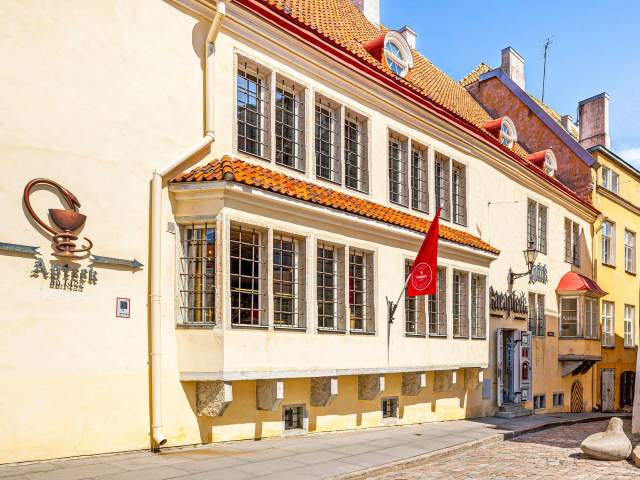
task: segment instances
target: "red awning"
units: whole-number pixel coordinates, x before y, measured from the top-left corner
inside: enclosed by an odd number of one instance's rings
[[[590,293],[599,296],[603,296],[608,293],[601,289],[595,281],[585,276],[575,272],[567,272],[561,279],[556,289],[556,292],[561,293]]]

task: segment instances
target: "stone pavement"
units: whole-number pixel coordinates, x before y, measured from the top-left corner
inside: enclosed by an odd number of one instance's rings
[[[602,431],[606,428],[607,420],[556,427],[516,437],[511,440],[490,445],[485,444],[465,452],[404,468],[399,467],[380,473],[373,473],[360,477],[369,480],[413,480],[440,479],[455,480],[459,479],[492,480],[521,478],[525,479],[580,479],[587,480],[640,479],[640,470],[628,461],[599,461],[585,457],[581,452],[579,446],[582,440],[590,434]],[[625,421],[625,432],[630,435],[630,419]]]
[[[109,480],[156,480],[169,479],[198,480],[206,479],[237,480],[247,479],[310,480],[331,478],[343,475],[349,476],[373,468],[407,462],[421,463],[423,456],[431,456],[432,461],[437,461],[436,456],[460,448],[466,452],[474,443],[495,442],[486,451],[491,452],[496,449],[496,444],[504,435],[508,438],[549,425],[606,418],[610,415],[594,414],[549,414],[513,419],[488,418],[473,420],[465,420],[396,427],[385,427],[355,431],[300,436],[257,441],[232,442],[198,447],[167,449],[156,455],[146,451],[23,464],[0,466],[0,480],[80,480],[90,479]],[[502,460],[503,464],[514,465],[506,455]],[[433,478],[423,476],[411,478]]]

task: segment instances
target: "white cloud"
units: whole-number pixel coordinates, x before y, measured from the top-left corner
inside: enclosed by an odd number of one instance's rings
[[[618,154],[622,159],[631,164],[640,170],[640,147],[632,147],[630,148],[622,149]]]

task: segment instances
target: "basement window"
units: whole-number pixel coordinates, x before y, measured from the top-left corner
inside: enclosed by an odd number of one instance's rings
[[[553,406],[556,407],[563,406],[564,404],[564,393],[554,393],[553,396]]]
[[[534,395],[534,401],[533,399],[534,405],[534,409],[542,409],[546,408],[546,396],[544,395]]]
[[[288,432],[300,430],[305,430],[304,422],[305,414],[304,409],[304,405],[296,405],[294,406],[285,406],[283,409],[283,414],[284,430]]]
[[[398,419],[398,397],[391,397],[387,398],[382,398],[382,415],[383,419]]]

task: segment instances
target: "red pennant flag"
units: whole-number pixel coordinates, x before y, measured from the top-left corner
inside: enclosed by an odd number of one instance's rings
[[[409,279],[407,285],[407,296],[411,297],[416,296],[432,295],[436,293],[437,284],[437,260],[439,229],[439,225],[440,207],[438,209],[416,258],[409,272]]]

